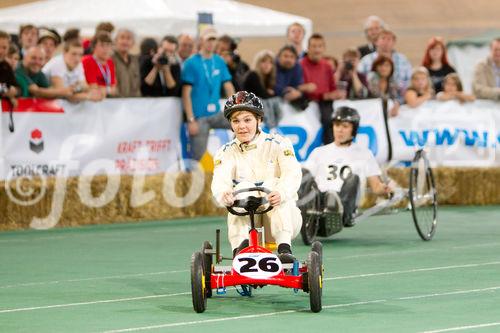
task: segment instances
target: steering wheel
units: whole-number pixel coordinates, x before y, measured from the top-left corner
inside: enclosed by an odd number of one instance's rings
[[[247,198],[235,200],[232,206],[226,207],[229,212],[234,215],[241,216],[245,216],[251,214],[263,214],[268,212],[274,208],[270,204],[269,207],[262,211],[256,212],[259,207],[268,203],[267,197],[262,197],[248,196]],[[242,193],[258,191],[268,194],[272,191],[264,187],[252,187],[249,188],[238,190],[233,193],[235,196]],[[232,208],[241,208],[245,210],[245,212],[238,212]]]

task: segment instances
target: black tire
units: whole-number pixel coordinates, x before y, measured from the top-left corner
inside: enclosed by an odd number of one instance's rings
[[[298,206],[301,212],[302,218],[301,236],[305,245],[311,245],[314,241],[318,233],[320,218],[320,193],[314,180],[311,173],[305,169],[303,169],[303,174],[302,183],[298,193],[299,197]]]
[[[310,300],[310,305],[311,311],[316,313],[321,311],[322,307],[322,301],[321,303],[322,293],[322,279],[320,257],[318,253],[314,251],[311,251],[308,256],[307,265],[308,273],[308,285]]]
[[[205,278],[205,284],[207,292],[207,297],[210,298],[212,297],[211,281],[212,263],[213,257],[212,259],[212,254],[207,254],[203,251],[207,249],[211,250],[213,249],[212,245],[209,241],[205,241],[203,244],[202,248],[203,258],[204,274]]]
[[[410,171],[409,190],[409,198],[414,224],[418,233],[422,240],[427,241],[432,239],[435,233],[437,226],[437,194],[433,174],[428,160],[423,149],[416,152]]]
[[[323,267],[323,252],[322,243],[318,241],[314,241],[311,247],[311,250],[319,254],[320,264],[321,269],[320,274],[321,272],[321,277],[323,277],[324,268]]]
[[[191,278],[192,300],[194,310],[198,313],[204,312],[207,306],[207,300],[206,293],[204,272],[203,261],[203,254],[200,252],[196,252],[192,254],[191,263]]]

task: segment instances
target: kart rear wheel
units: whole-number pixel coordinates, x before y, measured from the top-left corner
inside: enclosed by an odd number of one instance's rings
[[[320,193],[311,173],[305,169],[303,169],[303,178],[301,186],[298,193],[299,197],[298,206],[301,212],[302,218],[301,236],[305,245],[311,245],[315,239],[319,229],[320,217]]]
[[[412,217],[417,231],[422,240],[427,241],[431,240],[435,233],[437,225],[437,194],[433,174],[428,160],[423,149],[416,152],[410,171],[409,190],[409,199],[412,213]]]
[[[212,245],[209,241],[205,241],[203,244],[202,248],[203,258],[203,263],[205,280],[205,284],[207,292],[207,297],[210,298],[212,297],[211,281],[212,261],[212,254],[209,254],[205,253],[205,250],[211,250],[213,249]]]
[[[200,252],[196,252],[192,254],[191,263],[191,279],[192,301],[194,310],[198,313],[204,312],[207,306],[207,296],[206,298],[207,291],[205,287],[205,282],[203,262],[203,254]]]
[[[308,256],[307,264],[308,276],[308,285],[310,300],[310,307],[312,312],[320,312],[322,308],[322,304],[321,300],[322,296],[322,281],[321,268],[320,257],[318,253],[314,251],[311,251]]]

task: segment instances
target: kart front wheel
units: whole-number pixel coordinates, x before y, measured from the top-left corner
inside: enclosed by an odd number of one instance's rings
[[[191,263],[191,284],[192,296],[193,308],[197,313],[201,313],[205,311],[207,304],[207,291],[205,285],[205,280],[203,262],[203,254],[200,252],[196,252],[192,254]]]
[[[212,254],[205,253],[205,249],[209,251],[213,249],[212,245],[209,241],[205,241],[202,247],[204,272],[205,280],[205,284],[207,292],[207,297],[210,298],[212,297],[211,281],[212,263]]]
[[[322,281],[321,266],[320,257],[318,253],[314,251],[310,251],[307,262],[308,278],[308,285],[310,300],[310,307],[312,312],[320,312],[322,308],[322,304],[321,300],[322,296]]]

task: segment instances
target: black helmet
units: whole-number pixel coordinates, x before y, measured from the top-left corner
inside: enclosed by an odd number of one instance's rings
[[[346,106],[342,106],[335,110],[332,117],[332,124],[336,121],[349,122],[353,124],[352,138],[355,138],[356,135],[359,127],[360,120],[360,116],[358,112],[353,108],[348,107]]]
[[[254,113],[258,117],[264,118],[263,105],[261,101],[255,94],[245,91],[239,91],[228,98],[225,104],[224,109],[224,114],[225,118],[229,120],[233,112],[240,111],[248,111]]]

